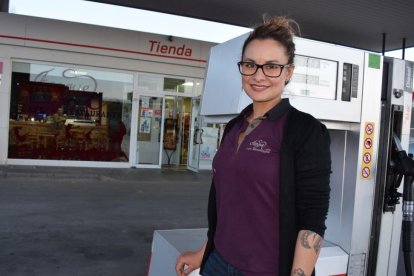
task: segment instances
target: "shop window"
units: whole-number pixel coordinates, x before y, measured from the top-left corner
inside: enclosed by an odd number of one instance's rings
[[[185,85],[185,80],[180,79],[164,78],[164,91],[170,91],[175,92],[184,93],[185,89],[184,83]]]
[[[10,110],[9,145],[8,157],[16,159],[33,159],[128,162],[129,142],[131,119],[133,74],[78,68],[18,62],[13,62]]]
[[[161,91],[181,93],[185,93],[187,94],[194,93],[194,87],[195,85],[193,80],[175,78],[169,77],[165,77],[157,75],[147,75],[141,74],[138,78],[138,86],[140,90],[155,91],[159,92]]]

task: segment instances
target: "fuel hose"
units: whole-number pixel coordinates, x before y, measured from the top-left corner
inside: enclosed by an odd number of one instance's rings
[[[414,176],[405,176],[404,179],[403,204],[403,210],[402,233],[402,243],[404,259],[405,270],[407,276],[413,276],[413,271],[411,259],[412,243],[412,234],[413,212],[413,205],[414,207],[413,200],[413,186]]]
[[[412,228],[414,208],[413,197],[414,166],[414,161],[411,154],[409,155],[402,148],[401,143],[397,135],[393,132],[393,140],[397,150],[396,161],[397,168],[398,173],[404,175],[403,198],[403,203],[402,240],[402,247],[404,259],[404,263],[406,274],[408,276],[413,276],[413,271],[411,258],[412,244]]]

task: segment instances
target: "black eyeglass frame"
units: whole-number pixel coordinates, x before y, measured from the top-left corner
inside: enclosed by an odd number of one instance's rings
[[[246,76],[252,76],[256,74],[259,68],[262,69],[263,74],[268,77],[271,78],[275,78],[280,77],[280,76],[282,73],[284,68],[290,67],[293,64],[286,64],[268,63],[262,64],[260,65],[253,62],[245,62],[241,61],[237,63],[240,74]],[[273,65],[280,66],[281,70],[280,69],[280,74],[277,76],[271,76],[267,75],[263,69],[264,65],[265,67],[267,65]],[[247,74],[243,73],[241,67],[244,64],[253,64],[256,66],[256,70],[251,74]]]

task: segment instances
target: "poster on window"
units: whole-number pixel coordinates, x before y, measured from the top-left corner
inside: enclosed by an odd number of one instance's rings
[[[212,160],[214,156],[217,149],[218,133],[219,128],[203,127],[202,138],[203,143],[200,146],[200,159],[203,160]]]
[[[139,131],[140,133],[144,133],[148,134],[150,133],[151,125],[151,118],[149,117],[142,117],[140,118]]]
[[[154,115],[155,121],[160,121],[162,117],[162,110],[158,109],[154,110]]]
[[[152,117],[154,113],[153,110],[154,109],[145,108],[141,108],[141,117]]]
[[[148,117],[147,114],[147,112],[148,108],[141,108],[141,109],[140,113],[141,117]]]
[[[141,100],[141,107],[144,108],[149,108],[149,97],[142,97]]]

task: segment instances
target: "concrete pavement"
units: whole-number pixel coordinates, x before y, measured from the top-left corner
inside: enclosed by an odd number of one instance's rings
[[[195,173],[182,169],[114,169],[21,166],[0,166],[0,275],[12,276],[17,275],[92,275],[113,276],[146,275],[150,256],[153,231],[159,229],[198,228],[207,226],[206,214],[208,193],[211,177],[210,172]]]

